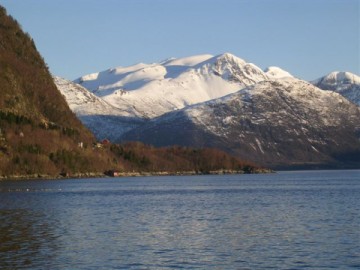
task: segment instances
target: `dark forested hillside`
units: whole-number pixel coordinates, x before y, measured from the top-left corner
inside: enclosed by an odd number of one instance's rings
[[[68,105],[59,92],[57,91],[52,78],[49,74],[46,64],[38,52],[32,39],[22,31],[18,23],[9,16],[6,15],[6,11],[0,7],[0,63],[1,67],[0,80],[1,93],[0,100],[0,106],[2,111],[24,116],[38,122],[53,122],[63,126],[71,126],[78,125],[79,122],[68,109]]]
[[[39,174],[55,175],[62,171],[80,172],[91,171],[101,171],[108,165],[109,155],[103,152],[95,152],[91,146],[95,140],[92,134],[86,129],[69,109],[66,102],[56,87],[44,61],[38,52],[33,41],[28,34],[24,33],[18,23],[12,17],[7,15],[6,10],[0,6],[0,176]]]

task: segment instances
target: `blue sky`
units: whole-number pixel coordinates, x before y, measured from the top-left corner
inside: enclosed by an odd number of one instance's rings
[[[218,54],[229,52],[262,68],[269,66],[278,66],[301,78],[308,80],[315,79],[332,71],[349,71],[360,75],[360,0],[354,0],[50,0],[0,0],[0,2],[33,38],[38,49],[54,74],[71,80],[86,74],[104,70],[112,67],[132,65],[141,62],[149,63],[157,62],[170,57],[181,57],[199,54]]]

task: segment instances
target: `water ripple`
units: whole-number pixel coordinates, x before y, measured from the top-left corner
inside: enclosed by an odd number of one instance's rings
[[[214,269],[360,269],[360,174],[353,171],[342,172],[290,172],[268,175],[219,176],[103,179],[92,179],[57,181],[32,181],[0,182],[0,269]]]

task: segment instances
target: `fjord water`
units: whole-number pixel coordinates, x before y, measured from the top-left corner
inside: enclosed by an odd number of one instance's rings
[[[0,269],[7,269],[228,269],[360,269],[360,170],[348,171],[324,171],[280,172],[275,174],[251,175],[195,176],[84,179],[0,182]]]

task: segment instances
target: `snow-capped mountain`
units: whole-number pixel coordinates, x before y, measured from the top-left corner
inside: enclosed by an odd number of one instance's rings
[[[150,121],[146,124],[123,135],[124,140],[133,139],[160,146],[176,144],[180,145],[201,147],[206,146],[219,148],[236,155],[241,156],[268,166],[282,166],[306,164],[315,165],[336,163],[349,153],[357,153],[359,162],[360,152],[360,109],[337,93],[320,90],[307,82],[295,79],[288,80],[266,81],[255,84],[237,92],[224,97],[166,114]]]
[[[360,108],[343,97],[350,90],[353,102],[359,77],[348,74],[324,77],[312,83],[328,90],[334,89],[340,93],[322,90],[312,84],[293,77],[290,73],[277,67],[270,67],[263,71],[258,67],[226,52],[219,56],[201,55],[177,59],[172,58],[153,64],[139,64],[128,67],[119,67],[81,77],[73,83],[56,78],[56,84],[67,100],[71,108],[89,129],[100,139],[107,138],[115,142],[138,140],[156,145],[185,145],[198,147],[207,146],[219,148],[243,158],[249,159],[267,166],[283,166],[307,164],[334,164],[340,161],[354,162],[360,166]]]
[[[153,118],[174,110],[181,109],[187,106],[221,97],[228,94],[233,93],[249,85],[268,79],[267,75],[259,68],[229,53],[216,56],[206,55],[201,55],[178,59],[170,59],[159,63],[149,64],[140,64],[128,67],[120,67],[111,69],[98,73],[83,76],[75,81],[77,83],[88,89],[93,93],[115,107],[128,112],[135,117]]]
[[[132,117],[132,115],[126,111],[123,111],[113,106],[90,92],[85,88],[77,84],[62,78],[54,76],[54,81],[57,87],[66,100],[70,108],[82,122],[86,126],[95,134],[98,139],[107,138],[113,140],[117,139],[119,135],[137,126],[144,121],[141,119]]]
[[[348,72],[332,72],[327,75],[316,80],[312,81],[313,84],[320,88],[324,90],[329,90],[334,91],[339,93],[351,101],[359,105],[360,107],[360,77],[352,73]]]

